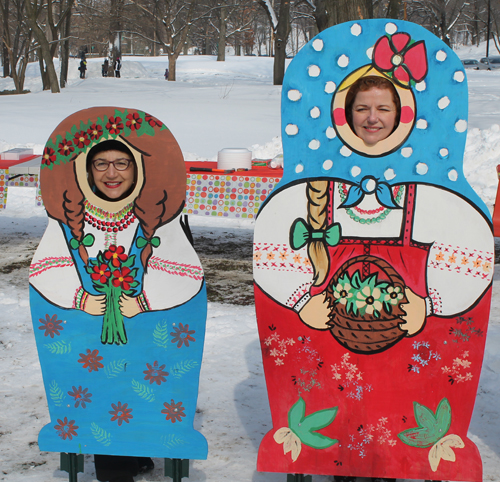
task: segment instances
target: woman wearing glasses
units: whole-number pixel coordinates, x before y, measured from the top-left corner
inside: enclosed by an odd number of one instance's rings
[[[30,270],[30,299],[34,329],[45,385],[51,420],[40,432],[39,443],[42,450],[72,453],[88,453],[125,456],[194,459],[206,459],[207,445],[205,438],[193,428],[203,347],[206,315],[206,293],[202,267],[190,241],[190,233],[181,216],[185,198],[186,176],[182,153],[170,131],[157,119],[141,111],[103,107],[77,112],[62,122],[49,138],[42,157],[41,182],[43,199],[49,218],[48,226],[33,259]],[[132,482],[132,470],[117,482]],[[99,480],[116,480],[98,472]]]

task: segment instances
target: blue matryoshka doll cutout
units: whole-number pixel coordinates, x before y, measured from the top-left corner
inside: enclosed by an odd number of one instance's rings
[[[206,293],[202,268],[181,221],[181,212],[184,205],[186,176],[182,153],[173,135],[159,120],[141,111],[111,107],[97,107],[75,113],[63,121],[49,138],[42,157],[41,178],[42,197],[49,217],[48,226],[33,259],[30,270],[30,301],[35,334],[51,420],[39,433],[40,450],[67,452],[191,459],[206,459],[208,442],[193,428],[202,358],[206,318]],[[87,155],[92,147],[109,139],[123,143],[132,153],[136,168],[136,177],[130,194],[118,201],[104,200],[91,189],[87,177]],[[95,301],[104,300],[101,314],[95,314]]]
[[[467,125],[467,82],[460,60],[442,41],[420,26],[400,21],[368,20],[342,24],[321,32],[298,53],[287,70],[282,92],[282,132],[285,168],[283,180],[261,209],[256,222],[254,244],[254,269],[256,309],[273,425],[260,444],[257,466],[260,471],[392,478],[481,481],[482,467],[479,451],[467,435],[481,371],[490,303],[493,265],[493,241],[489,212],[464,178],[462,167]],[[400,105],[399,124],[388,137],[370,146],[356,136],[347,119],[346,98],[355,80],[366,76],[386,78],[394,85]]]

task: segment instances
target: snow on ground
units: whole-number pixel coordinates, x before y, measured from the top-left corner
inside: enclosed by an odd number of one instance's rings
[[[249,147],[258,158],[270,158],[280,152],[280,88],[272,85],[272,59],[255,57],[230,57],[223,64],[212,57],[191,56],[178,59],[178,82],[166,82],[162,76],[168,63],[165,57],[124,57],[121,79],[99,77],[102,59],[89,59],[87,79],[78,79],[77,60],[72,60],[68,87],[57,95],[42,91],[36,63],[29,66],[26,85],[33,93],[20,96],[1,96],[0,151],[15,147],[32,147],[40,154],[47,138],[56,125],[75,110],[97,105],[113,105],[139,108],[156,116],[169,126],[180,144],[186,159],[215,159],[218,151],[225,147]],[[7,208],[0,216],[0,395],[2,402],[0,413],[0,480],[10,482],[67,480],[67,474],[59,471],[58,453],[39,453],[36,441],[39,430],[48,422],[48,414],[29,312],[27,279],[18,275],[24,273],[47,222],[45,211],[34,206],[34,189],[10,188]],[[257,473],[255,467],[258,444],[271,425],[253,307],[209,303],[205,352],[201,377],[197,426],[209,441],[209,460],[191,462],[189,481],[198,482],[219,480],[265,482],[285,481],[285,475]],[[464,170],[473,187],[491,208],[495,197],[497,181],[495,166],[500,163],[500,71],[467,71],[470,93],[470,118]],[[482,376],[470,433],[483,456],[485,481],[500,482],[499,378],[500,368],[500,283],[495,283],[492,313]],[[216,238],[227,228],[245,229],[245,240],[253,222],[194,217],[190,221],[195,236],[208,233]],[[79,474],[80,482],[94,481],[92,457],[86,456],[85,474]],[[136,481],[163,480],[160,460],[153,474],[137,477]],[[0,90],[13,88],[11,79],[0,79]],[[327,477],[313,476],[313,482],[325,482]],[[465,52],[461,58],[472,56],[471,52]]]

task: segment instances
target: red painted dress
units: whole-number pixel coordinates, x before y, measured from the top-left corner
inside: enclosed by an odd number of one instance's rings
[[[260,445],[257,470],[277,472],[443,480],[481,480],[482,470],[478,449],[467,436],[483,358],[491,292],[493,247],[490,224],[473,205],[443,189],[413,184],[393,187],[393,194],[400,209],[389,209],[379,205],[375,196],[368,196],[355,208],[345,209],[340,207],[350,187],[340,182],[328,184],[328,225],[339,224],[341,233],[338,243],[328,248],[330,265],[327,279],[319,286],[312,286],[313,271],[306,247],[293,251],[290,230],[297,218],[307,219],[308,209],[306,182],[278,191],[259,214],[255,228],[254,268],[257,317],[273,424]],[[399,304],[405,302],[405,286],[425,301],[425,323],[417,334],[408,337],[398,324],[402,322]],[[302,322],[299,313],[314,296],[326,292],[333,313],[329,329],[315,329]],[[369,328],[359,328],[362,313],[370,319]]]

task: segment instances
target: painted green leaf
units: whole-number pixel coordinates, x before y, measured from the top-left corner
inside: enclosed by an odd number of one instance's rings
[[[185,360],[180,362],[179,362],[172,366],[169,370],[170,375],[174,378],[177,379],[181,378],[185,374],[191,370],[199,365],[197,361],[193,360]]]
[[[306,417],[305,414],[306,405],[301,396],[299,399],[291,408],[288,415],[289,427],[299,438],[303,444],[318,449],[328,448],[338,442],[338,440],[330,438],[315,431],[325,428],[331,424],[337,415],[338,407],[320,410],[311,414]]]
[[[156,326],[153,333],[153,338],[156,345],[166,349],[169,345],[169,340],[168,323],[165,321],[160,321]]]
[[[180,438],[173,434],[169,434],[161,437],[162,444],[166,446],[167,447],[172,448],[186,443],[186,441],[181,438]]]
[[[71,343],[67,343],[64,341],[59,341],[48,344],[43,345],[53,354],[58,354],[56,355],[70,353],[71,351]]]
[[[435,414],[427,407],[414,401],[414,414],[418,427],[408,429],[398,434],[398,438],[406,444],[414,447],[425,448],[433,445],[446,435],[451,425],[451,408],[448,400],[443,397],[437,408]]]
[[[62,406],[62,404],[65,398],[65,396],[63,392],[59,387],[56,381],[55,380],[50,383],[49,390],[50,396],[52,400],[56,406]]]
[[[91,432],[92,434],[98,442],[104,444],[102,445],[109,446],[111,443],[111,435],[105,430],[99,427],[96,423],[92,422],[91,425]]]
[[[105,373],[108,378],[113,378],[124,372],[126,368],[127,361],[125,359],[121,359],[119,360],[115,360],[109,363],[104,369]]]
[[[155,399],[154,391],[149,387],[134,380],[132,380],[132,387],[135,392],[142,398],[149,402],[153,402]]]

